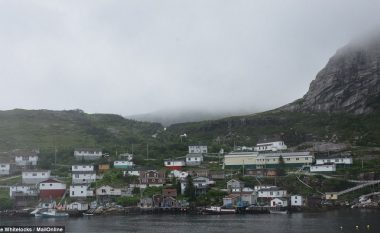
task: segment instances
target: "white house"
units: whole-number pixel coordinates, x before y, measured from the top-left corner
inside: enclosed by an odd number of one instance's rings
[[[353,163],[353,159],[350,153],[342,153],[340,154],[336,154],[328,156],[320,156],[316,157],[316,165],[330,164],[341,165],[352,165]]]
[[[25,196],[33,196],[37,197],[38,195],[38,190],[36,185],[13,185],[15,186],[10,186],[10,190],[9,195],[12,199],[16,193],[20,193],[24,195]]]
[[[11,173],[11,164],[9,163],[0,163],[0,176],[3,175],[10,175]]]
[[[196,166],[200,165],[203,161],[203,156],[202,154],[190,153],[186,155],[186,165],[189,166]]]
[[[50,176],[51,170],[41,171],[34,170],[36,171],[23,171],[22,174],[22,183],[25,184],[37,184],[41,182],[50,178]]]
[[[126,171],[123,171],[123,176],[140,176],[140,171],[138,170],[130,170]]]
[[[270,201],[270,206],[273,207],[286,207],[288,206],[288,202],[286,198],[275,198]]]
[[[96,181],[96,175],[95,171],[91,171],[89,172],[73,172],[72,175],[72,183],[75,184],[89,184]]]
[[[258,142],[256,146],[254,147],[254,151],[262,152],[265,151],[273,151],[286,150],[287,148],[287,147],[283,141],[266,141],[268,142],[261,141],[263,142]]]
[[[335,172],[336,170],[336,165],[334,164],[324,164],[320,165],[316,165],[310,166],[310,172]]]
[[[74,157],[78,160],[95,160],[100,159],[103,155],[103,154],[101,149],[85,148],[78,148],[74,150]]]
[[[72,165],[72,171],[75,172],[83,172],[94,171],[94,166],[92,165]]]
[[[242,190],[244,187],[244,183],[238,180],[232,179],[227,182],[227,190],[230,192],[242,192]]]
[[[258,197],[263,198],[279,198],[286,197],[287,195],[287,191],[285,190],[283,190],[277,187],[271,187],[273,188],[263,189],[259,190],[258,193]]]
[[[193,154],[193,153],[198,154],[205,154],[209,153],[206,151],[208,151],[207,146],[203,145],[192,145],[188,146],[188,153]]]
[[[174,170],[170,172],[170,175],[176,178],[182,179],[187,177],[189,175],[188,172],[182,171]]]
[[[70,188],[70,197],[76,198],[80,198],[93,197],[94,195],[94,190],[90,189],[89,186],[85,185],[71,185]]]
[[[96,189],[96,196],[121,196],[122,194],[122,190],[118,188],[114,188],[110,186],[106,185],[105,185]]]
[[[75,184],[88,184],[96,181],[96,173],[94,170],[94,166],[92,165],[72,165],[72,183]]]
[[[302,196],[298,195],[292,195],[291,198],[291,206],[303,206],[304,201]]]
[[[69,204],[66,207],[67,210],[71,210],[86,211],[89,209],[89,204],[85,202],[73,202]]]
[[[34,150],[16,150],[12,151],[12,153],[15,157],[15,162],[17,166],[29,166],[27,165],[35,166],[37,165],[39,157],[38,158],[39,150],[32,149]]]

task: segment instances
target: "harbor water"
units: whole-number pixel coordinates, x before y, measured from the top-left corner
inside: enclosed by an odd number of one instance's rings
[[[126,232],[169,233],[173,232],[196,233],[229,233],[246,233],[250,232],[261,233],[301,233],[305,232],[310,233],[349,233],[380,232],[380,210],[342,209],[332,211],[312,213],[272,214],[266,214],[254,215],[250,214],[242,215],[172,215],[168,214],[154,215],[101,216],[93,216],[58,218],[12,217],[0,217],[0,225],[5,226],[28,226],[32,225],[41,226],[65,226],[67,232],[86,232],[95,233],[108,232],[119,233]]]

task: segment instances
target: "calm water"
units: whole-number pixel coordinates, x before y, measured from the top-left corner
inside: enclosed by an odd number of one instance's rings
[[[213,215],[198,216],[182,215],[141,215],[119,216],[93,216],[77,218],[54,219],[34,218],[0,218],[0,225],[66,225],[66,232],[89,232],[93,233],[108,232],[120,233],[123,232],[152,232],[165,233],[178,232],[201,233],[212,233],[229,232],[237,233],[241,232],[270,233],[299,233],[303,232],[318,233],[345,233],[352,232],[356,233],[361,232],[380,232],[380,211],[370,210],[352,210],[348,209],[318,213],[296,213],[288,215],[276,215],[272,214],[258,215],[225,215],[221,216]],[[354,229],[356,225],[360,226],[359,230]],[[370,225],[370,230],[366,229],[366,225]],[[343,231],[339,228],[343,225]]]

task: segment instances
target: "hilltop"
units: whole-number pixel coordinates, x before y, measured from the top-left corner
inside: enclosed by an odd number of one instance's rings
[[[59,111],[41,110],[32,110],[14,109],[16,110],[0,111],[0,150],[8,150],[18,148],[38,148],[43,149],[56,147],[63,148],[72,149],[76,147],[115,147],[115,145],[122,145],[126,143],[137,143],[146,141],[159,129],[163,127],[157,123],[145,123],[126,119],[118,115],[110,114],[87,114],[80,110]]]

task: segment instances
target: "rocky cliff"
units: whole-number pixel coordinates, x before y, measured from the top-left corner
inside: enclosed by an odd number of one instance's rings
[[[380,34],[370,39],[362,40],[353,42],[338,50],[334,56],[330,58],[326,66],[317,74],[316,79],[311,82],[308,92],[300,99],[281,108],[283,110],[307,112],[327,112],[342,113],[340,112],[359,114],[370,113],[379,108],[380,104]]]

